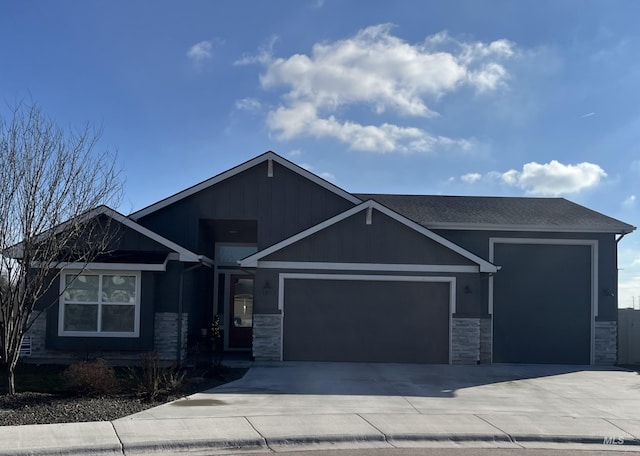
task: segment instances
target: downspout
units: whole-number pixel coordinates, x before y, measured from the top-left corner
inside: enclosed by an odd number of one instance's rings
[[[619,251],[619,243],[626,235],[630,233],[631,232],[628,232],[624,233],[619,233],[619,236],[615,239],[616,245],[615,254],[616,276],[616,287],[615,292],[616,304],[616,308],[618,307],[619,303],[618,287],[619,279],[619,262],[618,264],[619,258],[618,259]]]
[[[198,263],[188,268],[182,270],[180,274],[179,285],[179,296],[177,318],[177,333],[176,356],[176,365],[180,366],[182,363],[182,359],[181,354],[182,348],[183,312],[183,302],[184,274],[200,267],[206,265],[201,258]]]
[[[619,295],[618,291],[619,281],[619,257],[618,259],[619,251],[619,243],[629,232],[625,233],[620,233],[619,236],[615,239],[616,245],[615,254],[616,276],[615,302],[616,308],[616,331],[618,335],[620,330],[619,327],[620,323],[619,318],[619,310],[617,310],[619,305]],[[616,362],[620,362],[620,338],[616,336]]]

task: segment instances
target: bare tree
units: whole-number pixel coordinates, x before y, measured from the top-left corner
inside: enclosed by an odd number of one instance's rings
[[[38,106],[33,104],[20,104],[11,110],[9,119],[0,118],[0,360],[6,369],[6,386],[9,394],[15,394],[14,374],[24,336],[36,317],[56,302],[43,303],[39,302],[57,281],[62,263],[71,262],[86,264],[107,249],[115,234],[107,219],[93,216],[98,205],[119,204],[123,186],[114,154],[95,150],[101,133],[88,125],[78,130],[66,131],[42,113]]]

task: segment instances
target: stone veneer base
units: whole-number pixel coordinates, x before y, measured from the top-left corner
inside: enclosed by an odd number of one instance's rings
[[[595,345],[594,361],[596,365],[614,365],[617,361],[617,321],[595,321]]]
[[[480,344],[481,326],[479,318],[452,318],[452,331],[451,344],[452,364],[475,364],[479,362],[480,358]]]
[[[253,355],[256,360],[281,360],[282,317],[282,314],[253,314]]]

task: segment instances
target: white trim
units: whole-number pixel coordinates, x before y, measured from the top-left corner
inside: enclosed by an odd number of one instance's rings
[[[452,364],[452,318],[456,311],[456,277],[451,277],[443,276],[439,277],[384,275],[335,274],[286,273],[280,273],[278,280],[278,308],[281,312],[280,360],[283,361],[284,341],[284,318],[285,280],[332,280],[355,281],[410,282],[445,283],[449,283],[449,333],[448,350],[449,364]]]
[[[251,168],[268,160],[271,160],[300,175],[328,190],[355,204],[361,203],[361,200],[351,194],[318,176],[287,160],[271,151],[267,152],[233,168],[202,182],[133,213],[128,216],[132,219],[136,220],[159,210],[185,198],[207,188],[243,172]]]
[[[556,239],[534,238],[489,238],[489,261],[494,262],[494,250],[496,244],[514,244],[545,245],[562,245],[589,246],[591,251],[591,304],[590,315],[591,319],[590,326],[591,337],[590,344],[590,364],[595,364],[595,319],[598,315],[599,309],[599,296],[598,292],[599,280],[598,274],[599,268],[599,243],[597,240],[585,239]],[[488,312],[492,317],[491,335],[492,345],[491,362],[493,362],[493,298],[494,279],[492,275],[489,279],[489,293]]]
[[[577,227],[565,226],[541,225],[520,225],[498,224],[451,223],[441,222],[425,222],[424,225],[431,229],[461,230],[482,231],[498,231],[521,232],[534,232],[573,233],[607,233],[618,234],[623,233],[627,234],[635,230],[635,227],[629,226],[630,227],[622,226],[618,228],[606,228],[575,226]]]
[[[81,270],[90,271],[94,270],[111,271],[158,271],[162,272],[166,271],[166,267],[168,260],[168,256],[162,264],[125,263],[101,263],[97,262],[85,263],[80,262],[52,264],[51,267],[58,269]]]
[[[341,213],[314,226],[244,259],[240,263],[240,267],[257,267],[259,260],[298,241],[314,234],[355,214],[361,211],[371,208],[375,209],[404,225],[414,230],[460,255],[477,264],[480,272],[495,272],[499,269],[492,264],[446,239],[434,233],[423,226],[416,223],[373,200],[369,200],[361,204]]]
[[[433,265],[411,264],[388,264],[366,263],[343,263],[321,262],[302,262],[268,261],[257,261],[257,267],[267,269],[287,269],[310,270],[362,271],[414,272],[441,273],[475,273],[479,272],[479,267],[474,265]]]
[[[98,271],[80,271],[62,270],[59,278],[60,292],[58,311],[58,336],[63,337],[94,337],[117,338],[135,338],[139,337],[140,331],[141,285],[141,271],[116,271],[112,270]],[[101,277],[104,275],[113,275],[120,272],[124,275],[136,277],[136,297],[134,313],[134,332],[111,332],[89,331],[64,331],[64,309],[65,303],[64,298],[64,292],[66,288],[66,273],[87,274],[97,275]],[[100,310],[104,304],[100,301],[98,304],[98,328],[101,320]],[[127,305],[127,303],[112,303],[112,305]],[[100,279],[100,288],[102,285]]]
[[[139,224],[133,220],[121,214],[115,210],[105,205],[102,205],[78,216],[79,220],[88,220],[96,217],[100,215],[104,215],[109,217],[129,228],[139,233],[176,252],[179,256],[179,261],[188,262],[201,262],[205,264],[213,264],[212,260],[202,255],[198,255]],[[39,236],[46,236],[52,233],[54,234],[62,231],[66,225],[71,221],[66,221],[56,226],[52,231],[46,232]],[[19,250],[21,244],[16,246]],[[22,257],[20,253],[16,258]]]

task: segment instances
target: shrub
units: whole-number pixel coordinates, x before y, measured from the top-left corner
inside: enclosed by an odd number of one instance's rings
[[[141,360],[141,364],[139,368],[132,367],[128,369],[128,376],[138,394],[150,400],[154,399],[161,394],[168,394],[177,390],[181,387],[184,379],[184,374],[178,367],[174,366],[166,367],[162,366],[157,352],[151,352],[143,355]]]
[[[101,358],[93,362],[89,362],[83,361],[69,366],[61,375],[68,387],[78,393],[89,395],[109,395],[118,392],[118,382],[116,376],[115,370],[111,367]]]

